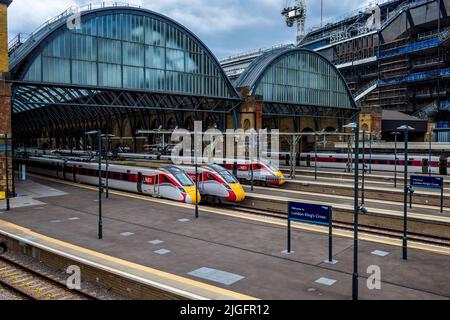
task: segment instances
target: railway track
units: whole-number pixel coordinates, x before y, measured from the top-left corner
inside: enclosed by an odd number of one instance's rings
[[[40,273],[1,255],[0,257],[0,285],[2,286],[23,300],[95,300],[96,298],[80,291],[71,290],[56,280],[46,273]]]
[[[361,224],[359,226],[359,231],[367,234],[389,238],[399,240],[403,240],[403,233],[389,229],[370,226],[366,226]],[[249,214],[280,220],[287,221],[287,214],[283,214],[269,211],[259,210],[245,208],[229,205],[228,208],[238,212]],[[419,234],[409,233],[408,235],[408,239],[415,242],[430,245],[435,245],[445,247],[450,247],[450,240],[445,238],[424,236]],[[337,222],[333,222],[333,227],[335,230],[350,231],[354,231],[354,225],[350,223]]]

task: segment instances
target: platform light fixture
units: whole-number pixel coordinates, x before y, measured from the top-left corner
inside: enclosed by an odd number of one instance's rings
[[[403,260],[408,260],[408,196],[410,193],[410,187],[408,184],[408,166],[409,156],[408,154],[409,132],[416,129],[408,125],[404,125],[396,129],[400,131],[404,132],[404,145],[405,143],[404,150],[404,191],[404,219],[403,242]]]
[[[99,181],[99,195],[98,199],[99,205],[98,229],[98,237],[100,240],[103,239],[103,233],[102,212],[102,194],[103,190],[102,181],[102,159],[101,155],[102,145],[102,135],[101,130],[93,130],[95,131],[90,131],[85,133],[85,135],[92,136],[97,136],[98,144],[98,169],[99,175],[98,173]]]
[[[397,178],[398,156],[398,135],[402,134],[401,133],[397,131],[390,133],[395,136],[395,162],[394,179],[394,185],[396,189],[397,187]]]
[[[115,135],[109,134],[102,134],[102,138],[106,138],[106,147],[105,154],[106,168],[106,172],[105,177],[106,175],[105,186],[105,196],[107,200],[109,197],[109,142],[110,140],[108,139],[115,137]]]

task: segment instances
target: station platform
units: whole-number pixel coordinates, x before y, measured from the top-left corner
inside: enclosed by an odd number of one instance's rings
[[[351,284],[353,260],[353,244],[352,233],[338,230],[334,232],[334,259],[339,262],[333,265],[324,263],[328,256],[328,229],[294,222],[292,240],[294,253],[288,256],[282,252],[286,249],[286,221],[241,213],[223,208],[200,207],[200,219],[194,219],[194,206],[111,190],[110,199],[102,201],[103,207],[104,240],[97,240],[98,188],[49,179],[33,177],[26,182],[18,183],[17,188],[20,197],[12,202],[12,211],[0,211],[0,231],[28,241],[33,241],[107,266],[190,294],[192,298],[219,299],[333,299],[346,300],[351,298]],[[409,261],[402,261],[400,242],[392,239],[362,233],[360,244],[360,299],[450,299],[450,274],[445,272],[450,262],[450,248],[410,242]],[[369,290],[367,280],[370,275],[366,272],[370,266],[378,266],[381,271],[382,286],[380,290]]]

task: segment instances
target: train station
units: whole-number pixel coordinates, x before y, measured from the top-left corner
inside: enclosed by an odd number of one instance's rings
[[[272,314],[257,301],[364,300],[450,300],[450,276],[446,271],[450,262],[450,149],[445,71],[450,67],[448,40],[450,1],[408,1],[392,0],[370,5],[337,21],[324,23],[323,14],[328,2],[287,1],[279,20],[297,28],[296,42],[221,59],[200,35],[177,19],[146,5],[103,3],[73,6],[24,34],[12,38],[7,26],[15,26],[14,8],[24,5],[18,0],[0,0],[0,300],[116,300],[247,301],[254,316]],[[306,28],[312,12],[321,11],[321,28]],[[438,91],[435,96],[419,97],[425,91]],[[174,318],[188,311],[174,308]],[[216,309],[214,316],[229,316]],[[437,55],[439,62],[424,58]]]

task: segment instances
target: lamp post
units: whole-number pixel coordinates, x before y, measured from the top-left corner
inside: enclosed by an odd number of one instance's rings
[[[432,130],[429,134],[429,154],[428,171],[430,177],[432,173],[432,166],[431,168],[432,158],[432,147],[433,133],[433,129]]]
[[[106,169],[105,176],[106,176],[105,183],[105,195],[106,199],[109,199],[109,138],[115,137],[115,135],[109,134],[103,134],[102,137],[106,137],[105,156],[106,165]]]
[[[362,205],[365,205],[365,182],[366,164],[366,160],[365,156],[366,152],[366,144],[365,142],[366,132],[364,129],[362,133],[364,135],[362,136],[363,142],[363,153],[362,164],[363,162],[362,169],[362,187],[361,185],[362,190],[361,201]]]
[[[391,134],[395,136],[395,162],[394,179],[394,185],[396,189],[397,187],[397,175],[398,157],[398,135],[400,135],[400,132],[396,131],[391,133]]]
[[[10,197],[9,192],[10,194],[9,185],[9,173],[8,148],[8,135],[9,134],[5,133],[0,136],[3,136],[4,140],[4,145],[5,151],[4,149],[5,159],[5,184],[6,182],[5,189],[6,210],[6,211],[10,211]]]
[[[99,187],[99,195],[98,200],[99,204],[98,211],[99,209],[98,224],[98,237],[100,240],[103,239],[103,233],[102,212],[102,194],[103,190],[102,181],[102,158],[101,154],[102,146],[102,135],[101,130],[97,130],[99,131],[91,131],[84,134],[92,136],[97,135],[98,145],[98,173],[99,183],[98,181]]]
[[[408,125],[404,125],[396,129],[404,132],[404,141],[405,145],[404,150],[405,157],[404,162],[404,219],[403,242],[403,260],[408,260],[408,196],[411,191],[411,189],[408,183],[408,162],[409,158],[408,153],[409,131],[416,130]]]
[[[369,150],[370,153],[369,154],[369,173],[372,174],[372,156],[373,152],[372,148],[373,144],[373,132],[370,132]]]
[[[354,187],[354,262],[352,280],[352,300],[358,300],[359,295],[358,288],[358,247],[359,217],[359,213],[361,209],[359,205],[359,142],[359,120],[355,123],[351,123],[343,127],[354,131],[355,135],[355,164]]]
[[[318,158],[317,149],[317,133],[314,133],[315,141],[314,147],[315,155],[315,181],[319,180],[318,179],[318,166],[317,162]]]

